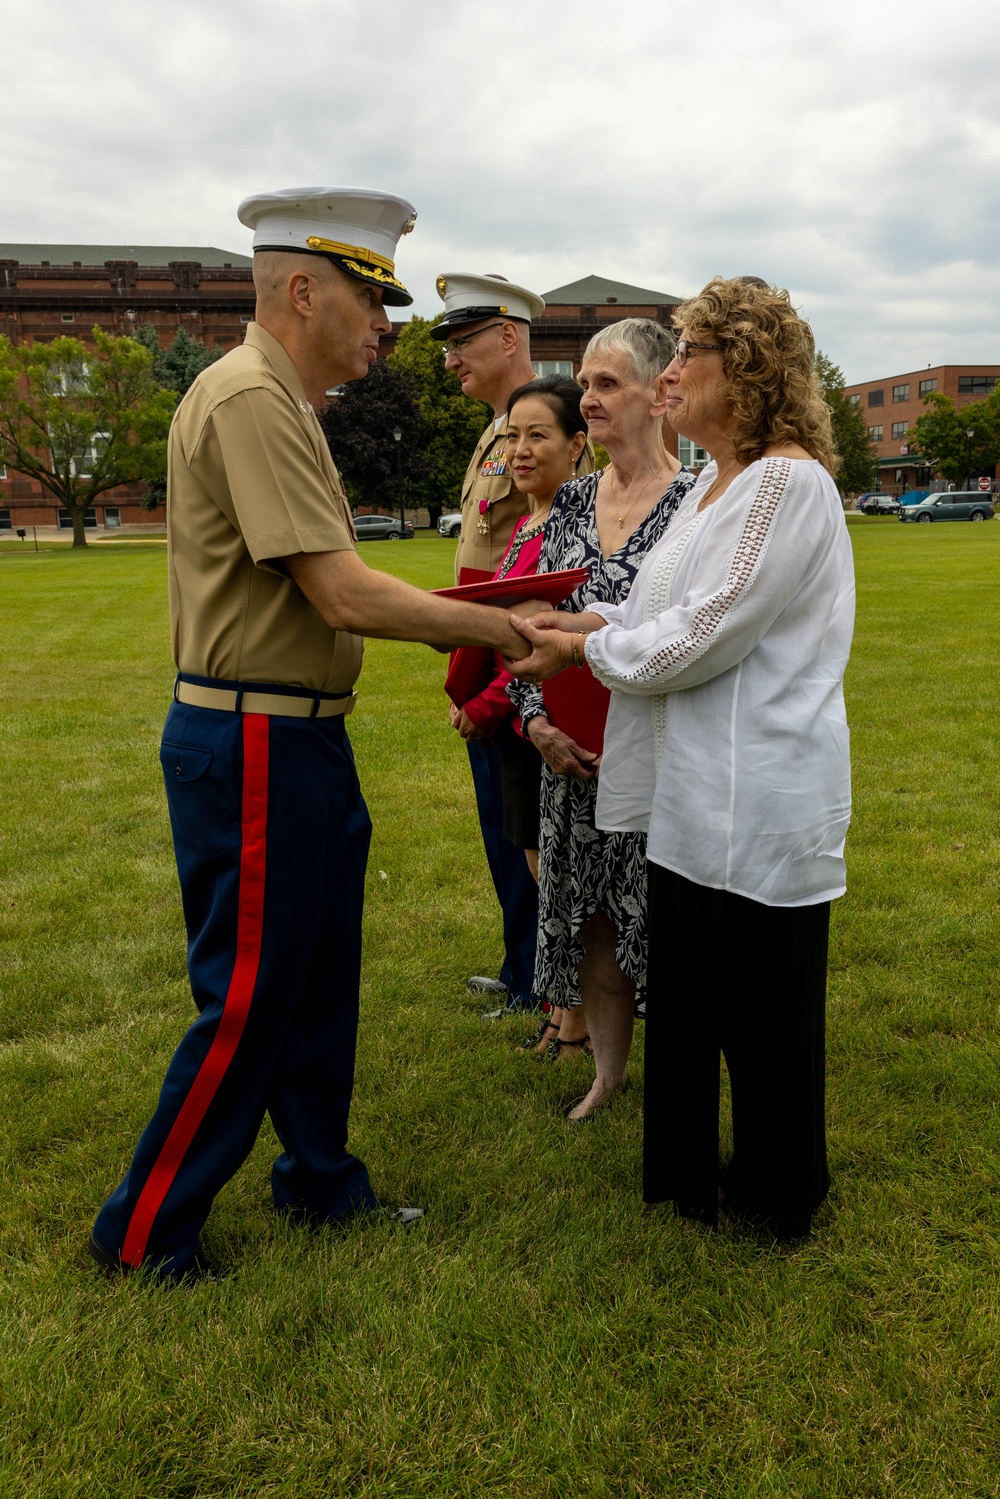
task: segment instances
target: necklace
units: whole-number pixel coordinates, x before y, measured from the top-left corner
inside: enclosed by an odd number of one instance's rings
[[[662,471],[664,466],[662,464],[649,478],[622,513],[615,489],[615,471],[612,465],[610,472],[610,490],[613,507],[616,513],[619,530],[623,530],[625,520],[641,497]]]
[[[521,528],[520,535],[526,537],[535,534],[538,530],[542,529],[547,521],[551,507],[551,501],[543,510],[534,512],[530,518]]]
[[[707,507],[710,502],[710,498],[713,493],[719,484],[728,479],[738,466],[738,460],[734,460],[728,469],[723,473],[717,473],[716,477],[709,486],[699,502],[698,509],[700,511]]]

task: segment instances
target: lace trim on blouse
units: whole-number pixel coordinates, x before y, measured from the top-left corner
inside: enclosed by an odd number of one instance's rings
[[[759,486],[748,507],[745,520],[728,565],[725,583],[695,610],[684,634],[652,649],[641,663],[618,679],[648,684],[669,679],[698,660],[711,645],[756,579],[768,547],[776,519],[783,506],[792,468],[790,459],[766,459]]]
[[[680,559],[693,538],[706,512],[696,512],[671,545],[665,550],[652,569],[643,611],[644,623],[653,619],[670,607],[673,582]],[[665,738],[667,705],[667,693],[650,698],[650,710],[654,749],[654,763],[658,773],[662,761]]]

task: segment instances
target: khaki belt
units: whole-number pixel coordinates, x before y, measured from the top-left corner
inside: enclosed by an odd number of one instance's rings
[[[225,711],[311,719],[320,719],[347,715],[353,712],[357,699],[357,692],[352,692],[336,700],[322,698],[302,697],[249,690],[244,691],[238,708],[238,692],[233,689],[207,687],[178,680],[175,687],[175,700],[188,705]]]

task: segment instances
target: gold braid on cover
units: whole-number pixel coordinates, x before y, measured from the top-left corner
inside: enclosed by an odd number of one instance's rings
[[[395,269],[393,261],[364,247],[338,242],[315,236],[309,236],[306,241],[308,248],[350,258],[378,267],[394,276]]]

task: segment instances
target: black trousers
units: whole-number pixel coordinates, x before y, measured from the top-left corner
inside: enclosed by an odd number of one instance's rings
[[[809,1231],[812,1213],[829,1191],[824,1112],[825,1040],[824,1032],[829,902],[794,908],[768,906],[738,895],[705,887],[649,863],[649,958],[647,988],[643,1194],[647,1202],[673,1201],[681,1215],[715,1226],[720,1185],[725,1187],[727,1210],[782,1237],[797,1237]],[[733,1160],[722,1183],[719,1157],[720,1055],[725,1057],[731,1085],[734,1146]]]

